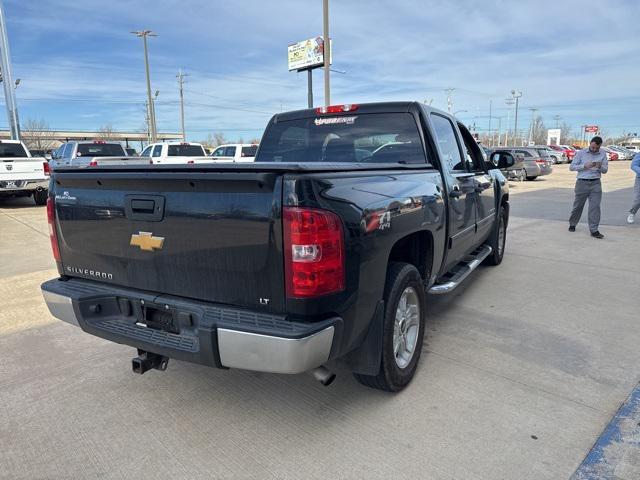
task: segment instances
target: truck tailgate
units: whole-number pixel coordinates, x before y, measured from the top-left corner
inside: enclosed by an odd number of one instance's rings
[[[41,158],[30,158],[10,158],[0,159],[0,180],[5,181],[30,180],[45,180],[44,165],[45,160]]]
[[[148,291],[240,306],[258,306],[265,311],[275,311],[284,307],[284,281],[282,247],[281,204],[282,191],[281,178],[277,173],[251,172],[99,172],[86,171],[81,173],[61,172],[55,174],[55,202],[63,270],[66,275],[87,278]]]

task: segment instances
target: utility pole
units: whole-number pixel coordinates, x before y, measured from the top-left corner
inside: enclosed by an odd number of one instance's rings
[[[447,102],[448,112],[451,113],[453,109],[453,100],[452,95],[455,90],[456,89],[451,87],[444,90],[447,94]]]
[[[508,137],[510,121],[510,115],[511,107],[515,102],[516,101],[512,98],[508,98],[504,100],[507,107],[507,121],[506,123],[507,127],[505,133],[505,137],[504,146],[508,146]]]
[[[150,120],[149,109],[149,105],[148,101],[145,101],[145,121],[147,132],[147,143],[151,143],[151,139]]]
[[[556,115],[555,114],[554,119],[556,122],[556,129],[560,128],[559,127],[559,121],[562,117],[560,115]]]
[[[518,128],[517,130],[518,122],[518,111],[519,99],[522,95],[522,92],[514,89],[511,93],[512,93],[512,96],[515,101],[515,114],[514,135],[514,141],[518,142],[517,141],[518,135]]]
[[[530,127],[529,138],[529,144],[530,146],[533,141],[533,133],[535,121],[535,113],[539,110],[536,108],[529,108],[529,109],[532,113],[531,123]]]
[[[147,37],[150,36],[155,37],[158,35],[149,30],[143,30],[141,31],[132,31],[131,33],[143,39],[145,67],[146,75],[147,92],[149,108],[151,139],[154,143],[157,139],[156,120],[154,103],[152,98],[149,66],[148,57]]]
[[[184,77],[188,76],[188,74],[184,74],[180,68],[178,75],[176,75],[178,80],[180,99],[180,109],[181,123],[182,141],[186,141],[185,129],[184,116],[184,102],[183,91]]]
[[[6,27],[6,21],[3,3],[0,0],[0,45],[1,67],[1,79],[4,84],[5,101],[8,119],[11,135],[11,139],[16,140],[20,140],[20,128],[16,101],[14,89],[14,83],[12,78],[9,45]],[[15,86],[20,82],[17,79]]]
[[[492,128],[491,130],[492,118],[492,101],[490,98],[489,103],[489,132],[488,132],[491,139],[491,146],[494,146]]]
[[[325,107],[330,106],[330,60],[331,56],[330,47],[331,44],[329,34],[329,0],[323,0],[323,49],[324,71],[324,95]]]

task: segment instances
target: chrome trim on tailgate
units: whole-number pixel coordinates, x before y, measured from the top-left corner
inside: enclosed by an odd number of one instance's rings
[[[219,353],[222,365],[226,367],[274,373],[281,373],[292,374],[301,373],[321,365],[328,360],[332,345],[335,327],[331,326],[319,332],[304,338],[294,339],[263,335],[241,331],[219,328],[217,332]]]
[[[79,325],[73,306],[71,297],[64,296],[44,290],[42,290],[42,293],[50,313],[55,317],[61,320],[76,326],[80,326]]]

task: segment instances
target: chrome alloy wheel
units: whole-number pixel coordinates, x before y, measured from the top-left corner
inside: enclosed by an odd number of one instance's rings
[[[420,325],[420,306],[418,296],[413,287],[407,287],[403,292],[397,306],[394,325],[393,343],[395,360],[398,367],[402,369],[407,367],[411,361],[415,351]]]

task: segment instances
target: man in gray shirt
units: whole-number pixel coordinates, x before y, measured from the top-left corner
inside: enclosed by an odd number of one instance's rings
[[[585,203],[589,199],[588,218],[589,227],[592,237],[600,239],[605,237],[598,230],[601,215],[600,206],[602,196],[601,175],[608,172],[608,156],[601,148],[603,138],[596,136],[591,139],[589,148],[580,150],[575,156],[570,166],[570,170],[578,172],[575,188],[575,198],[569,222],[569,231],[574,232],[582,214]]]

